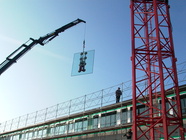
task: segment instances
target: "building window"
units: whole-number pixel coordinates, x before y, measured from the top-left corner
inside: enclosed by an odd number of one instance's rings
[[[181,98],[181,104],[182,110],[182,114],[186,114],[186,95],[182,95]]]
[[[131,107],[129,112],[130,122],[132,122],[133,116],[133,108]]]
[[[42,127],[38,127],[38,129],[37,127],[33,133],[33,136],[37,138],[41,138],[43,134],[43,130]],[[22,137],[22,136],[21,135],[21,137]]]
[[[98,127],[98,122],[99,116],[97,115],[96,114],[93,118],[93,129],[99,128]]]
[[[182,114],[186,114],[186,95],[182,95],[181,94],[180,99],[181,104]],[[169,110],[171,106],[170,105],[167,101],[166,103],[166,110]],[[162,108],[161,104],[162,106],[161,101],[160,99],[159,108],[160,109]],[[176,103],[174,102],[169,101],[173,104],[171,105],[174,105]],[[176,100],[176,97],[171,97],[175,100]],[[160,112],[160,114],[161,114],[161,113]]]
[[[83,120],[83,131],[86,130],[87,130],[88,125],[88,121],[87,118]]]
[[[69,133],[73,132],[74,124],[73,122],[69,122],[68,127],[68,133]]]
[[[158,108],[159,110],[160,108],[159,115],[162,116],[162,100],[159,100]],[[170,108],[170,106],[167,100],[166,103],[166,110],[167,112]]]
[[[67,125],[65,123],[63,124],[59,124],[61,125],[57,126],[58,130],[58,134],[65,134]]]
[[[128,117],[128,110],[127,109],[123,109],[121,115],[121,123],[123,124],[127,123]]]
[[[137,106],[137,112],[138,116],[139,114],[145,117],[149,117],[147,116],[145,116],[149,114],[148,108],[146,107],[144,106],[146,105],[139,105],[141,106]]]
[[[38,132],[38,136],[37,134],[38,137],[42,137],[42,131],[44,130],[40,129]]]
[[[33,132],[31,131],[32,132],[28,132],[28,138],[32,138],[33,136]]]
[[[47,135],[47,128],[44,128],[43,131],[43,135],[41,136],[46,137]],[[31,135],[31,137],[32,137],[32,136]]]
[[[50,129],[50,134],[51,136],[55,134],[56,127],[52,126]]]
[[[116,111],[108,113],[106,113],[101,115],[101,127],[105,127],[112,126],[116,125]]]
[[[87,122],[87,118],[83,118],[83,119],[76,120],[75,123],[75,127],[74,125],[75,132],[84,131],[82,130],[87,130],[87,127],[88,123]]]

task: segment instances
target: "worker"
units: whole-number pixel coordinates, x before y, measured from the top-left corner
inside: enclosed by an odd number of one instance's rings
[[[120,96],[122,95],[122,90],[121,92],[120,88],[119,86],[115,93],[116,95],[116,102],[117,104],[120,100]]]
[[[127,133],[122,136],[125,137],[126,135],[127,139],[131,139],[132,137],[132,130],[130,128]]]

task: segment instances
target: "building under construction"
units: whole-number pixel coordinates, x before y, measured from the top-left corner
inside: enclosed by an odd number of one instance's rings
[[[124,135],[132,126],[132,121],[133,117],[132,112],[133,109],[131,91],[132,93],[131,85],[133,81],[128,81],[90,94],[88,94],[78,98],[49,107],[45,109],[41,110],[1,123],[0,128],[0,140],[37,140],[41,139],[46,140],[55,140],[59,139],[72,140],[80,140],[84,139],[93,140],[123,140],[128,139]],[[183,117],[182,117],[184,124],[184,128],[186,128],[186,84],[185,86],[186,78],[186,62],[185,62],[178,65],[178,70],[179,82],[181,86],[179,87]],[[116,103],[115,95],[115,91],[119,86],[122,91],[122,95],[119,103]],[[173,93],[175,89],[170,89],[165,95],[173,100],[175,97]],[[136,110],[137,114],[142,113],[145,109],[145,105],[138,105]],[[171,135],[175,139],[180,139],[179,132],[177,131]],[[155,135],[156,140],[160,139],[164,139],[163,135]],[[158,98],[156,102],[159,102],[158,106],[161,107],[161,98]],[[147,128],[142,125],[141,129],[145,130]],[[169,113],[172,114],[172,110],[169,110]],[[138,86],[142,87],[145,85],[140,85]],[[163,128],[159,127],[160,131]],[[170,83],[167,83],[168,86]]]

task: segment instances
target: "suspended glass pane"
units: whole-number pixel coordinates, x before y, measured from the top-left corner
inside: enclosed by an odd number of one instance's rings
[[[87,51],[76,53],[74,55],[73,63],[72,67],[72,71],[71,75],[74,76],[78,75],[89,74],[93,73],[94,56],[95,51],[96,50],[89,50],[91,51]]]

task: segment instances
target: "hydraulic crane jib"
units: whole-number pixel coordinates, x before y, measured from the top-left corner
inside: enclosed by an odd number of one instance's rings
[[[42,37],[41,37],[37,40],[30,38],[31,43],[27,44],[25,44],[29,42],[28,41],[24,44],[22,45],[7,57],[0,65],[0,75],[9,68],[12,64],[16,63],[18,59],[26,53],[36,45],[38,44],[43,45],[44,45],[52,40],[57,36],[58,36],[58,34],[65,31],[65,30],[74,26],[77,24],[82,23],[80,22],[86,23],[85,21],[80,19],[77,19],[57,29],[51,33],[48,34]]]

